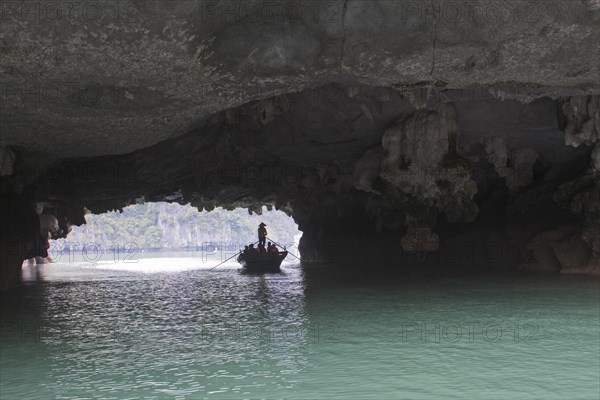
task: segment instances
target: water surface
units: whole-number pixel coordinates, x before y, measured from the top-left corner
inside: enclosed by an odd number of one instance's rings
[[[210,271],[215,261],[203,262],[197,258],[175,258],[168,256],[142,259],[134,264],[103,262],[92,265],[78,262],[27,268],[24,275],[29,281],[23,289],[1,295],[0,399],[237,399],[241,398],[426,399],[470,398],[475,399],[595,399],[600,397],[599,280],[587,277],[490,274],[412,276],[389,271],[361,270],[333,266],[305,267],[286,263],[281,274],[245,275],[232,263]]]

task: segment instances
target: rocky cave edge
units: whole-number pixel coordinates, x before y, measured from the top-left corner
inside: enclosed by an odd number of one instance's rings
[[[59,223],[53,237],[66,237],[71,226],[84,224],[86,209],[97,214],[143,201],[187,202],[201,209],[244,207],[258,213],[264,204],[291,214],[303,232],[299,251],[307,262],[367,262],[368,268],[393,267],[520,268],[569,273],[597,274],[600,269],[600,91],[598,56],[600,5],[597,1],[545,2],[531,19],[517,2],[497,8],[495,24],[470,15],[469,23],[460,24],[444,15],[443,2],[432,1],[433,12],[404,8],[413,2],[346,1],[334,2],[337,17],[325,22],[310,12],[258,24],[255,19],[207,19],[201,2],[137,2],[128,24],[72,24],[58,28],[56,21],[35,24],[14,14],[2,25],[2,80],[24,85],[45,73],[44,82],[99,82],[110,95],[94,99],[93,105],[81,92],[63,93],[62,101],[37,101],[34,107],[13,95],[2,97],[2,139],[16,158],[3,159],[0,288],[18,286],[21,261],[34,255],[45,256],[44,221],[37,213],[53,214]],[[25,61],[49,51],[53,53],[38,64]],[[218,14],[221,1],[209,12]]]

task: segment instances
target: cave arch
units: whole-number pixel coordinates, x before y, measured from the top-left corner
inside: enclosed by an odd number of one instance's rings
[[[96,213],[121,209],[140,200],[187,203],[208,211],[217,207],[255,209],[267,204],[292,216],[304,233],[299,247],[306,261],[361,262],[370,265],[408,265],[424,253],[439,252],[430,262],[440,264],[440,246],[485,247],[487,242],[503,248],[507,246],[525,247],[535,234],[567,224],[585,227],[588,209],[569,210],[568,203],[580,191],[598,191],[590,164],[592,149],[589,144],[576,147],[564,147],[564,135],[556,121],[557,103],[547,98],[525,104],[514,101],[492,101],[488,98],[433,91],[424,104],[415,105],[407,92],[388,87],[331,83],[315,89],[306,89],[291,96],[277,95],[268,104],[285,104],[271,115],[273,120],[265,124],[262,117],[265,101],[252,102],[211,116],[198,122],[188,133],[127,154],[57,160],[30,181],[21,182],[22,196],[30,202],[43,202],[52,206],[64,232],[70,224],[81,225],[86,209]],[[591,184],[576,184],[562,205],[553,200],[561,185],[580,179]],[[523,256],[499,261],[509,267],[524,263]],[[532,132],[542,132],[544,139],[539,141]],[[493,129],[480,126],[484,118]],[[532,216],[525,221],[519,217],[522,213]],[[531,198],[543,199],[537,205]],[[482,258],[469,263],[482,263]]]

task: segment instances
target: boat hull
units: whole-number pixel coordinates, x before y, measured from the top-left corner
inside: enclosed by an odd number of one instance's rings
[[[287,251],[282,252],[272,253],[259,253],[241,254],[236,260],[248,271],[271,272],[279,272],[281,264],[287,255]]]

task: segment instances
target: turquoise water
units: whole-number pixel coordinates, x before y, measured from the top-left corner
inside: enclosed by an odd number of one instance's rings
[[[318,399],[597,399],[600,395],[600,281],[590,277],[511,275],[408,276],[399,273],[328,266],[305,268],[290,263],[278,275],[244,275],[232,264],[213,270],[196,258],[162,258],[142,259],[131,265],[104,263],[92,265],[75,263],[26,268],[27,285],[19,291],[2,294],[0,345],[0,399],[222,399],[263,398]]]

